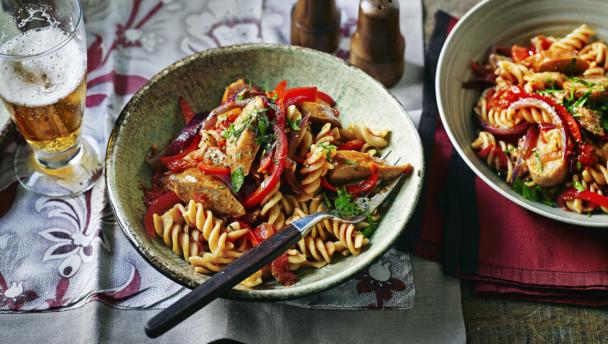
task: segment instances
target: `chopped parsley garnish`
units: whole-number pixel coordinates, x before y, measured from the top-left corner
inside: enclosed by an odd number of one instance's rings
[[[334,201],[334,207],[340,216],[346,218],[362,215],[365,215],[368,226],[363,230],[362,234],[369,238],[378,227],[378,221],[373,218],[371,212],[367,212],[357,204],[353,195],[347,192],[345,187],[337,188],[337,196]],[[328,208],[332,205],[328,200],[326,195],[324,195],[324,203],[327,199],[326,207]]]
[[[341,217],[352,217],[360,215],[364,213],[364,212],[357,204],[354,199],[353,195],[347,192],[345,187],[340,187],[342,188],[337,189],[337,196],[334,202],[334,206],[337,211]]]
[[[238,168],[231,172],[232,192],[237,193],[240,189],[244,183],[244,179],[245,179],[242,167],[238,167]]]
[[[545,80],[545,82],[548,86],[549,87],[543,90],[537,90],[536,93],[543,95],[544,95],[561,92],[562,90],[556,87],[555,81],[550,79]]]
[[[248,90],[247,88],[243,88],[242,90],[238,92],[235,99],[238,101],[243,100],[245,94]]]
[[[569,79],[573,81],[581,84],[587,87],[592,87],[596,84],[587,81],[578,77],[574,76],[576,77],[570,77]]]
[[[302,119],[297,119],[293,121],[292,121],[289,119],[287,119],[288,124],[290,128],[294,131],[300,131],[299,124],[300,126],[301,120]]]
[[[319,147],[325,152],[327,160],[330,161],[331,161],[332,157],[331,155],[333,151],[337,150],[337,147],[334,145],[330,144],[326,142],[323,142],[319,144]]]
[[[356,165],[358,164],[354,161],[346,159],[344,159],[343,162],[345,165]]]
[[[270,143],[275,140],[274,132],[270,132],[271,124],[267,116],[259,116],[257,121],[257,125],[255,129],[256,140],[256,144],[265,147]]]
[[[549,206],[555,206],[555,203],[543,188],[537,185],[535,186],[529,186],[518,177],[513,183],[513,187],[514,191],[522,195],[525,199],[537,202],[543,203]]]
[[[562,91],[563,90],[552,88],[548,88],[550,89],[541,90],[537,90],[536,93],[543,95],[551,94],[556,93],[558,93]]]
[[[234,122],[228,128],[224,130],[223,135],[224,138],[228,139],[232,138],[239,139],[242,134],[246,129],[250,129],[254,130],[256,137],[256,144],[261,145],[265,145],[274,140],[274,134],[269,132],[271,125],[267,116],[261,115],[269,110],[266,108],[252,110],[240,124],[241,125],[237,128]]]
[[[585,189],[581,182],[575,180],[574,182],[573,180],[573,185],[576,190],[580,191],[584,191]]]
[[[588,90],[585,94],[576,101],[573,106],[574,108],[583,106],[588,100],[590,96],[591,92],[591,90]]]

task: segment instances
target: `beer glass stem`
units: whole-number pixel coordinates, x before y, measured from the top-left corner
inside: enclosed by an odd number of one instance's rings
[[[61,152],[55,152],[51,153],[40,150],[34,150],[35,157],[38,163],[43,167],[47,169],[60,169],[67,166],[81,151],[81,141],[79,136],[74,145],[65,150]]]

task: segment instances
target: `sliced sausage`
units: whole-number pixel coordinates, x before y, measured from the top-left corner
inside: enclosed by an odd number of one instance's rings
[[[573,52],[564,50],[549,49],[538,53],[525,60],[525,63],[530,64],[535,72],[560,72],[569,75],[578,75],[583,73],[590,66],[587,62],[581,59],[578,55]]]
[[[350,150],[338,150],[333,161],[334,168],[328,174],[329,182],[339,185],[367,178],[371,176],[370,165],[374,162],[378,167],[378,173],[380,178],[384,180],[391,180],[403,173],[410,173],[412,170],[412,166],[407,164],[396,166],[389,165],[381,159],[373,157],[366,153]]]
[[[324,124],[327,123],[331,123],[333,126],[341,128],[341,124],[340,120],[336,117],[334,108],[330,106],[323,103],[311,102],[302,102],[300,105],[300,110],[303,116],[309,115],[311,120],[316,123]]]
[[[242,99],[253,97],[257,95],[262,95],[263,93],[260,89],[247,83],[243,79],[239,79],[226,87],[222,99],[222,104],[235,100],[240,97]]]
[[[601,120],[602,116],[600,112],[581,106],[574,108],[574,115],[577,119],[581,126],[588,131],[594,134],[599,136],[603,136],[605,132],[601,124]]]
[[[219,180],[211,176],[202,173],[196,168],[190,168],[181,173],[169,175],[165,180],[165,185],[171,190],[176,193],[181,200],[185,202],[192,200],[202,203],[205,208],[211,210],[215,214],[238,218],[245,215],[245,210],[242,204],[236,199],[228,188]]]
[[[590,78],[570,79],[564,82],[563,87],[568,97],[571,93],[577,98],[583,97],[589,91],[589,98],[593,101],[604,101],[608,100],[608,78],[604,77],[594,77]]]
[[[561,153],[562,149],[561,144],[561,133],[559,129],[553,129],[546,131],[542,131],[534,149],[526,161],[529,173],[535,183],[542,187],[551,187],[562,183],[565,179],[567,175],[567,164]]]
[[[243,175],[247,176],[260,146],[256,142],[256,134],[252,127],[257,123],[258,116],[267,116],[263,113],[264,103],[261,97],[257,97],[247,105],[233,124],[233,134],[228,137],[226,143],[226,154],[228,159],[228,163],[232,171],[236,171],[238,168],[242,168]]]

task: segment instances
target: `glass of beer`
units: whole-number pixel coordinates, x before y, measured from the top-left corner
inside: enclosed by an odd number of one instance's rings
[[[78,0],[3,0],[0,10],[0,111],[8,111],[17,128],[27,143],[18,147],[15,158],[15,169],[17,180],[28,190],[51,197],[70,197],[88,190],[102,174],[102,166],[99,160],[95,140],[81,135],[86,96],[86,39],[82,9]]]

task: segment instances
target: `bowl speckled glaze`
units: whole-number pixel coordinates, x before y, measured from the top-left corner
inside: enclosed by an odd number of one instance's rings
[[[546,35],[563,36],[584,22],[595,28],[598,37],[604,40],[608,40],[608,3],[604,0],[509,0],[489,0],[482,2],[469,11],[458,23],[446,41],[440,56],[436,79],[436,94],[441,118],[453,145],[472,170],[485,182],[506,198],[523,207],[544,216],[560,221],[577,225],[595,227],[608,227],[608,215],[596,214],[590,217],[527,200],[511,189],[509,185],[492,171],[483,160],[477,157],[470,145],[476,136],[477,128],[473,114],[473,107],[480,95],[480,91],[462,89],[462,82],[471,79],[473,75],[470,66],[471,61],[482,61],[491,45],[522,43],[536,35]]]
[[[122,111],[108,145],[106,160],[106,179],[109,197],[117,219],[123,231],[135,247],[149,263],[171,279],[187,287],[196,287],[208,277],[197,273],[181,258],[176,255],[159,240],[147,236],[143,224],[144,205],[138,183],[149,183],[151,172],[144,162],[145,153],[152,144],[163,145],[182,128],[183,122],[179,115],[177,98],[181,95],[190,100],[196,110],[210,110],[218,105],[225,86],[240,77],[259,85],[272,87],[285,78],[291,86],[315,86],[333,96],[337,102],[343,123],[362,121],[377,129],[388,128],[392,131],[391,144],[387,149],[392,150],[391,158],[401,157],[401,162],[410,162],[414,167],[415,173],[407,179],[371,239],[371,244],[358,257],[345,257],[319,270],[309,269],[298,272],[301,280],[293,286],[287,288],[272,281],[252,290],[236,286],[227,297],[244,299],[271,300],[287,299],[312,294],[339,284],[372,262],[387,250],[400,234],[415,208],[421,188],[423,175],[423,156],[421,143],[417,132],[407,113],[396,99],[379,83],[360,70],[330,55],[299,47],[263,44],[250,44],[206,50],[185,58],[164,69],[134,96]]]

